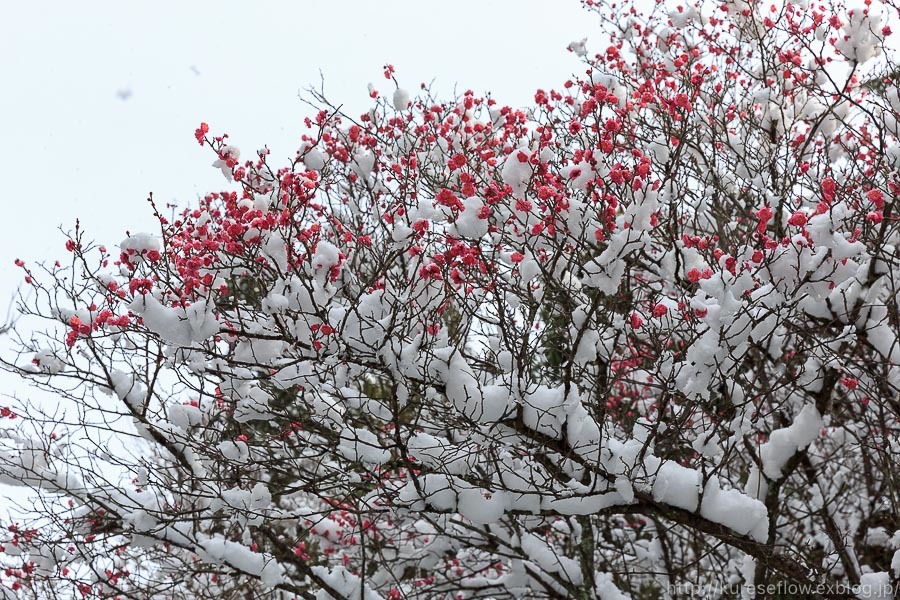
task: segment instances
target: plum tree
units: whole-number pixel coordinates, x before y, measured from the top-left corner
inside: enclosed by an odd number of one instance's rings
[[[117,253],[89,241],[79,225],[68,238],[66,263],[31,266],[20,261],[32,299],[20,305],[30,327],[4,365],[61,401],[6,406],[0,437],[0,482],[30,487],[42,503],[0,537],[8,597],[565,598],[683,597],[700,591],[728,596],[889,597],[900,576],[900,342],[897,196],[900,192],[900,97],[885,43],[898,7],[882,1],[851,9],[825,1],[728,1],[695,5],[583,4],[606,19],[599,53],[573,42],[586,70],[518,110],[469,91],[448,101],[402,89],[390,64],[384,73],[390,94],[373,93],[369,112],[348,116],[317,91],[297,155],[279,168],[264,149],[245,160],[228,138],[201,124],[195,139],[213,152],[229,186],[169,215],[152,201],[155,233],[129,233]]]

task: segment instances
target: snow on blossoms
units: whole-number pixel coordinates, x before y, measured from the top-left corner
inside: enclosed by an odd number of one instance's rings
[[[897,466],[900,453],[900,325],[897,198],[900,194],[900,96],[892,76],[864,78],[857,66],[891,61],[882,51],[897,9],[883,2],[860,9],[814,2],[667,6],[647,17],[619,9],[604,35],[568,46],[583,62],[582,76],[536,91],[531,107],[515,108],[469,91],[445,101],[403,86],[393,65],[384,66],[387,95],[371,85],[371,110],[351,116],[316,94],[294,158],[278,165],[265,149],[248,155],[204,122],[194,133],[223,174],[223,188],[167,216],[151,201],[152,219],[111,253],[75,229],[65,247],[70,260],[38,268],[19,262],[34,299],[22,307],[31,321],[46,323],[40,335],[20,335],[19,354],[4,365],[60,399],[59,410],[19,403],[0,411],[0,482],[38,489],[49,509],[0,533],[1,582],[13,597],[163,595],[210,598],[239,593],[281,598],[578,598],[677,597],[678,585],[743,586],[745,593],[778,583],[888,598],[900,575]],[[586,1],[586,8],[611,18],[598,3]]]

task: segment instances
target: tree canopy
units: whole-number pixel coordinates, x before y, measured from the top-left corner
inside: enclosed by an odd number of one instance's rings
[[[366,114],[349,116],[315,89],[297,155],[279,167],[264,148],[246,159],[228,137],[201,123],[195,134],[227,179],[224,189],[178,210],[152,203],[146,233],[130,232],[115,251],[91,241],[80,226],[69,234],[64,261],[38,265],[18,261],[30,292],[5,366],[60,401],[12,403],[0,411],[0,483],[30,487],[39,501],[29,517],[0,533],[1,590],[7,597],[200,598],[678,598],[703,590],[729,597],[799,596],[888,598],[900,575],[900,322],[897,196],[900,192],[900,94],[890,75],[873,87],[871,69],[894,72],[883,47],[898,8],[884,1],[850,9],[836,2],[726,2],[681,6],[583,3],[606,21],[596,43],[574,42],[585,71],[555,89],[537,90],[532,106],[518,109],[470,91],[448,100],[405,90],[390,64]]]

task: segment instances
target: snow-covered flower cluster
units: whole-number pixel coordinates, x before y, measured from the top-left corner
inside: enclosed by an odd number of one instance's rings
[[[900,575],[900,320],[897,198],[900,193],[900,114],[893,77],[873,83],[857,76],[857,65],[880,56],[895,10],[888,5],[851,11],[820,3],[730,3],[677,7],[616,20],[605,49],[591,56],[584,40],[571,46],[588,70],[557,89],[539,90],[527,111],[469,93],[444,102],[397,87],[393,66],[384,71],[397,90],[385,98],[372,87],[372,110],[354,119],[316,95],[321,112],[307,120],[299,152],[286,166],[272,166],[266,150],[245,161],[235,146],[203,124],[195,131],[231,185],[170,219],[156,212],[159,233],[129,235],[114,256],[73,233],[71,267],[23,268],[35,293],[25,312],[48,320],[46,335],[22,338],[21,358],[5,364],[61,398],[61,407],[17,406],[0,432],[0,482],[35,487],[49,509],[0,535],[8,596],[76,592],[88,597],[213,597],[237,594],[316,598],[676,597],[684,586],[738,587],[745,597],[782,582],[825,595],[842,588],[888,598]]]

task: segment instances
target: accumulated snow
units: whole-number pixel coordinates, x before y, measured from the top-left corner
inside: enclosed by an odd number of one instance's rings
[[[359,576],[353,574],[346,568],[337,566],[330,569],[322,566],[312,566],[310,571],[343,598],[358,600],[383,600],[382,596],[364,585]],[[325,589],[320,589],[315,596],[317,600],[332,600],[333,596]]]
[[[895,597],[892,591],[893,587],[889,572],[876,572],[861,575],[856,597],[862,600],[891,600]]]
[[[584,275],[581,282],[586,286],[595,288],[599,291],[608,294],[614,293],[618,290],[625,272],[626,264],[626,256],[640,250],[650,243],[650,237],[644,232],[632,228],[616,232],[610,239],[606,248],[599,256],[584,264],[582,268]]]
[[[823,426],[822,418],[813,404],[807,404],[795,418],[791,426],[773,431],[770,435],[768,441],[760,447],[760,458],[762,462],[764,475],[771,480],[778,480],[782,474],[782,469],[787,462],[798,450],[805,449],[819,434]]]
[[[218,159],[212,163],[212,167],[220,169],[224,177],[229,181],[233,181],[233,176],[232,169],[229,165],[229,161],[237,161],[240,156],[240,151],[238,147],[231,145],[227,145],[222,147],[219,153],[222,158]]]
[[[406,110],[410,104],[410,95],[408,91],[402,88],[397,88],[393,94],[392,101],[395,110],[399,111]]]
[[[314,171],[320,171],[325,167],[326,161],[326,157],[322,152],[315,148],[312,148],[307,151],[303,158],[304,166],[308,169]]]
[[[521,148],[514,151],[507,156],[502,169],[501,174],[504,183],[511,187],[515,196],[520,197],[524,195],[532,175],[532,168],[528,161],[530,157],[530,151],[526,148]],[[524,157],[525,161],[520,160]]]
[[[135,256],[151,251],[161,251],[162,246],[159,238],[149,233],[139,232],[130,235],[119,244],[120,249],[126,253],[133,252]]]
[[[460,212],[453,224],[455,234],[461,237],[475,239],[479,239],[487,233],[489,224],[487,219],[480,218],[479,214],[485,205],[483,200],[476,196],[463,200],[464,210]]]
[[[595,590],[599,600],[629,600],[630,597],[623,593],[615,584],[612,575],[605,573],[595,573],[594,577],[595,581]]]
[[[835,46],[844,56],[858,64],[862,64],[878,55],[882,44],[882,40],[878,33],[881,29],[882,25],[881,17],[877,13],[859,8],[849,10],[843,29],[843,36],[838,36]]]
[[[219,444],[217,447],[219,451],[226,459],[236,462],[242,463],[247,461],[250,455],[247,443],[242,441],[226,441]]]
[[[244,545],[224,539],[221,535],[202,541],[201,546],[208,560],[215,563],[224,564],[255,577],[259,577],[263,584],[269,587],[274,587],[285,582],[284,569],[271,555],[254,552]]]
[[[142,413],[146,399],[146,393],[143,387],[136,379],[134,375],[122,372],[114,369],[110,374],[110,378],[115,393],[129,408],[133,413],[138,414]]]
[[[374,155],[369,152],[360,151],[353,156],[353,159],[350,164],[351,171],[362,179],[366,179],[370,175],[374,168],[376,160]]]
[[[566,49],[574,53],[579,57],[583,57],[587,55],[586,42],[587,44],[587,38],[583,38],[580,40],[570,42]]]
[[[458,498],[455,481],[455,477],[440,473],[429,473],[414,480],[409,480],[400,491],[398,497],[400,502],[406,505],[412,510],[423,510],[426,504],[438,511],[456,511]]]
[[[495,422],[505,414],[509,400],[508,394],[500,393],[495,389],[489,391],[494,393],[483,393],[481,386],[474,374],[473,370],[464,357],[458,352],[453,352],[448,361],[446,368],[438,368],[440,377],[445,382],[447,396],[453,403],[457,410],[469,418],[481,423]],[[445,356],[453,350],[448,348],[444,352],[439,351],[435,352],[436,356]]]
[[[23,366],[23,369],[29,372],[53,375],[63,372],[66,366],[65,362],[59,359],[52,350],[45,349],[35,353],[30,364]]]
[[[552,438],[560,438],[563,432],[566,419],[566,407],[564,403],[564,387],[551,388],[544,386],[539,386],[533,391],[525,395],[522,401],[524,424],[531,429]]]
[[[316,281],[323,288],[330,279],[330,272],[332,268],[340,263],[340,252],[337,247],[328,241],[322,240],[317,243],[315,253],[312,258],[312,266],[314,270]]]
[[[167,407],[167,414],[169,422],[178,427],[186,431],[201,424],[203,419],[203,415],[200,409],[196,406],[188,404],[172,404]]]
[[[375,434],[365,429],[345,427],[341,434],[339,445],[337,449],[340,454],[351,461],[382,465],[390,459],[390,452],[382,446]]]
[[[587,410],[580,399],[576,402],[572,402],[566,418],[566,436],[568,444],[575,452],[584,458],[593,462],[598,460],[600,455],[601,435],[600,426]]]
[[[470,470],[473,457],[473,453],[463,447],[452,443],[445,438],[431,435],[423,432],[419,432],[410,437],[407,444],[409,454],[417,460],[432,469],[439,469],[452,475],[462,475]]]
[[[701,481],[701,474],[696,470],[682,466],[673,461],[664,461],[660,466],[653,484],[652,492],[654,500],[690,511],[696,510],[698,504]]]
[[[528,556],[530,561],[536,564],[545,572],[558,574],[576,586],[583,584],[583,575],[577,561],[559,554],[544,541],[533,534],[527,532],[522,534],[520,542],[523,552]]]
[[[555,497],[545,496],[541,498],[540,508],[544,510],[553,511],[566,515],[592,515],[612,506],[616,506],[631,503],[632,499],[625,498],[622,494],[617,491],[587,495],[578,495],[566,497]]]
[[[271,413],[269,403],[271,395],[260,387],[252,386],[244,394],[237,396],[234,409],[234,417],[237,422],[247,422],[255,420],[266,420],[271,418]]]
[[[507,492],[501,491],[492,492],[479,488],[466,487],[458,492],[458,512],[476,524],[488,524],[495,523],[502,518],[507,507]]]
[[[180,346],[189,346],[203,341],[216,334],[220,329],[212,307],[208,305],[205,300],[199,300],[186,308],[182,307],[175,308],[164,306],[152,294],[145,294],[137,297],[129,306],[130,310],[141,317],[148,329],[157,334],[167,343]]]
[[[737,490],[722,490],[717,477],[713,476],[708,480],[704,490],[700,513],[705,519],[724,525],[739,534],[749,536],[759,542],[766,542],[768,535],[768,516],[766,507],[762,502]]]
[[[272,395],[253,381],[252,372],[248,370],[236,370],[233,377],[224,377],[218,387],[226,399],[234,403],[234,416],[237,421],[244,422],[269,418],[269,403]],[[252,359],[245,359],[249,362]]]
[[[224,506],[245,513],[250,513],[250,517],[246,519],[246,523],[252,526],[257,526],[262,524],[264,520],[264,511],[269,508],[272,503],[272,496],[265,484],[258,482],[250,491],[239,488],[233,488],[222,491],[221,500],[215,501],[209,507],[214,512]]]
[[[749,535],[754,539],[761,542],[766,540],[768,524],[766,507],[762,502],[737,490],[722,490],[717,476],[710,476],[703,490],[702,503],[700,499],[700,491],[702,476],[699,471],[679,465],[672,461],[664,461],[658,469],[652,490],[653,500],[693,512],[696,511],[700,502],[699,511],[702,517],[725,526],[742,535]]]

